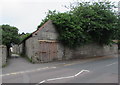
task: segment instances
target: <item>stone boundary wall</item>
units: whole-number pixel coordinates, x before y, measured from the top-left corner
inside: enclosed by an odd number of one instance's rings
[[[23,43],[19,45],[19,52],[17,53],[22,54],[23,52]]]
[[[13,51],[13,53],[18,54],[20,53],[19,48],[19,46],[18,45],[14,45],[13,47],[12,45]]]
[[[0,45],[0,53],[1,51],[0,59],[0,61],[1,59],[0,64],[2,64],[2,66],[6,64],[7,54],[7,47],[3,45]]]
[[[66,59],[79,58],[87,58],[94,57],[109,56],[118,56],[118,45],[116,44],[110,45],[112,46],[105,45],[101,46],[97,44],[93,43],[95,44],[90,44],[79,47],[75,49],[71,49],[65,48],[65,55]]]

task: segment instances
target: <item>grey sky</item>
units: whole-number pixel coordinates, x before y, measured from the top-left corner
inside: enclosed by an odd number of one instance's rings
[[[64,7],[65,5],[68,6],[75,1],[78,1],[76,0],[0,0],[0,25],[5,24],[9,24],[9,25],[17,27],[19,29],[19,33],[26,32],[24,33],[28,32],[30,33],[36,30],[37,27],[40,23],[42,19],[46,16],[46,12],[48,12],[48,10],[56,10],[62,12],[69,10]],[[120,0],[109,0],[111,1],[115,1],[116,3]],[[93,0],[82,0],[83,1],[93,1]],[[100,0],[99,1],[103,1],[104,0]],[[94,0],[95,1],[97,1],[99,0]]]

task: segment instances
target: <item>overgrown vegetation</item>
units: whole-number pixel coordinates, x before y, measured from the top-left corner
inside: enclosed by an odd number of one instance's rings
[[[0,45],[2,45],[2,30],[0,25]]]
[[[64,45],[73,48],[87,43],[94,42],[95,42],[102,45],[105,44],[110,44],[113,39],[118,35],[118,29],[119,31],[118,24],[118,17],[116,13],[115,15],[116,11],[115,13],[113,9],[115,6],[110,2],[96,2],[92,3],[86,2],[77,2],[77,4],[73,5],[70,7],[70,11],[62,13],[54,11],[49,11],[46,17],[38,27],[42,26],[46,21],[51,20],[52,20],[56,27],[59,34],[59,38],[58,39],[63,42]]]
[[[2,68],[6,67],[7,65],[8,64],[4,64],[3,66],[2,64]]]
[[[32,33],[24,33],[24,32],[20,34],[19,35],[20,42],[21,42]]]
[[[118,20],[118,27],[119,29],[117,35],[118,33],[117,39],[119,40],[118,43],[118,49],[120,49],[120,15],[119,13]]]
[[[6,45],[7,46],[7,50],[8,54],[7,52],[9,58],[9,53],[10,55],[9,50],[12,44],[18,44],[20,40],[19,41],[18,28],[14,27],[15,26],[5,25],[1,25],[1,29],[2,33],[1,31],[2,35],[2,44]]]
[[[20,56],[24,58],[31,63],[33,63],[31,57],[30,59],[27,55],[23,54],[20,54]]]
[[[18,28],[8,25],[3,25],[1,26],[2,32],[2,44],[3,44],[9,47],[12,45],[10,44],[15,44],[19,43],[19,37],[18,32]]]

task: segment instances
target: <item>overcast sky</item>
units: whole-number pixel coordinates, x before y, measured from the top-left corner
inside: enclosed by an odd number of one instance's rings
[[[5,24],[9,24],[9,25],[17,27],[19,29],[19,33],[25,32],[26,34],[26,32],[30,33],[36,30],[37,27],[45,16],[46,16],[46,12],[48,12],[48,10],[56,10],[62,12],[69,10],[64,7],[65,5],[68,6],[69,6],[71,2],[72,3],[78,0],[0,0],[0,25]],[[109,0],[111,1],[115,1],[117,4],[119,0]],[[93,1],[93,0],[82,0],[83,1]],[[99,1],[98,0],[94,0],[95,1]],[[103,0],[99,0],[100,1],[101,1]]]

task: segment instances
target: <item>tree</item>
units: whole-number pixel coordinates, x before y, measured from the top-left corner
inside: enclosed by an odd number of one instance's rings
[[[53,21],[53,23],[56,27],[58,29],[56,29],[59,34],[58,40],[62,42],[60,43],[64,43],[62,44],[71,48],[75,48],[75,47],[86,43],[90,41],[88,40],[89,36],[85,33],[84,34],[84,30],[81,28],[80,23],[78,26],[76,19],[76,17],[75,17],[71,14],[68,12],[62,13],[54,11],[49,11],[47,16],[46,17],[38,27],[42,26],[44,22],[45,23],[48,19],[49,21],[49,19]]]
[[[21,42],[32,33],[26,33],[22,32],[24,33],[19,34],[20,42]]]
[[[18,34],[18,28],[8,25],[3,25],[1,26],[2,32],[2,44],[6,45],[7,46],[8,56],[9,54],[9,50],[11,46],[11,44],[18,44],[20,42]]]
[[[77,6],[72,9],[74,11],[70,11],[74,14],[73,15],[79,20],[77,21],[82,23],[82,26],[81,26],[84,30],[86,32],[90,35],[92,40],[95,42],[99,43],[100,44],[110,44],[112,39],[117,36],[116,34],[118,29],[117,26],[117,16],[114,11],[114,9],[113,11],[114,5],[110,2],[98,2],[90,3],[88,2],[84,3],[80,3],[78,2]]]
[[[117,31],[120,29],[116,26],[118,26],[118,20],[117,16],[114,11],[113,9],[115,5],[110,2],[92,2],[94,3],[86,2],[78,2],[78,3],[72,6],[71,5],[71,10],[67,12],[62,13],[54,11],[49,11],[48,14],[41,24],[37,27],[39,27],[49,19],[53,21],[53,23],[56,27],[58,31],[59,35],[59,40],[62,41],[65,46],[72,47],[72,48],[78,46],[88,43],[93,42],[95,42],[101,45],[106,44],[108,45],[109,44],[112,42],[113,38],[117,36]]]
[[[118,30],[119,28],[118,33],[117,39],[120,40],[120,13],[118,16]]]
[[[120,49],[120,14],[118,16],[118,27],[119,31],[118,29],[117,34],[118,45],[118,49]],[[116,38],[115,37],[115,39],[116,39]]]

